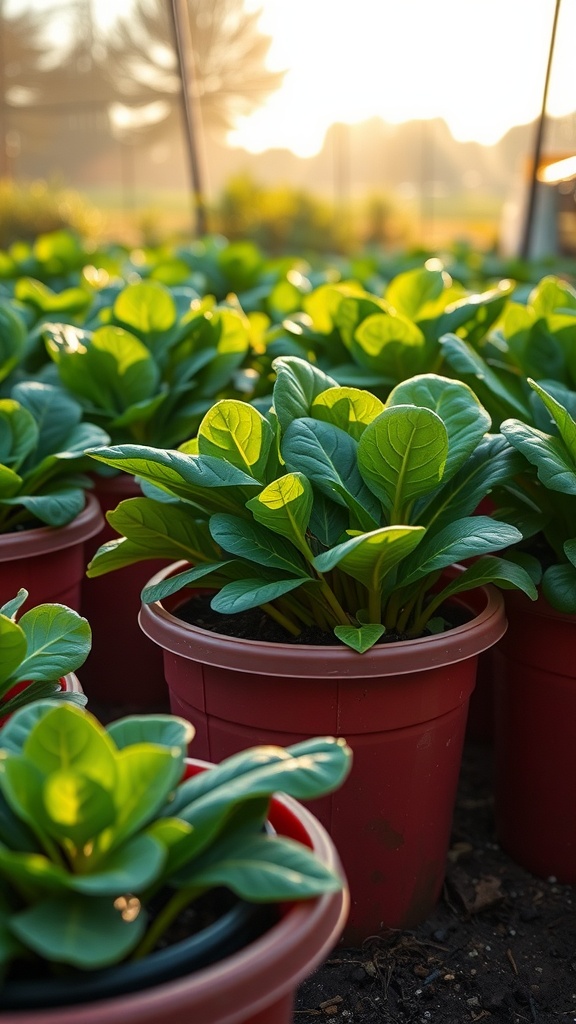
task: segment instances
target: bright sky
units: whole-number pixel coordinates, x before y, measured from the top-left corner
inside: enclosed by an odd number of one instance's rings
[[[241,121],[229,142],[256,152],[275,147],[289,148],[303,157],[320,151],[327,128],[333,122],[355,123],[377,115],[395,124],[411,118],[443,117],[457,140],[476,140],[489,144],[498,140],[511,125],[529,122],[539,115],[556,0],[244,0],[248,8],[261,10],[260,28],[273,39],[268,62],[272,69],[288,69],[283,86],[252,116]],[[576,111],[576,74],[574,70],[574,41],[576,37],[576,0],[562,0],[547,111],[554,117]],[[132,0],[91,0],[95,17],[107,23]],[[48,7],[52,0],[8,0],[7,7]],[[576,143],[576,114],[573,134]]]
[[[510,126],[531,121],[540,110],[556,0],[249,0],[250,6],[262,9],[261,29],[274,38],[269,57],[270,67],[289,69],[282,89],[270,98],[266,106],[241,123],[229,141],[257,152],[270,147],[287,147],[306,157],[320,150],[325,131],[332,121],[354,123],[376,115],[394,123],[414,118],[444,117],[456,139],[494,143]],[[576,37],[576,0],[565,0],[560,10],[548,106],[549,113],[556,116],[576,110],[576,75],[574,71],[574,41]]]

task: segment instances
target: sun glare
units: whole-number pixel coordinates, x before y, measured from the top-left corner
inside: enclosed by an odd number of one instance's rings
[[[256,153],[269,148],[289,148],[301,156],[312,156],[321,149],[326,130],[331,122],[356,123],[377,115],[394,124],[410,119],[444,117],[456,139],[495,143],[512,125],[526,123],[539,115],[554,12],[554,0],[434,0],[331,0],[250,0],[250,6],[262,10],[260,28],[273,38],[268,61],[273,69],[288,69],[283,86],[261,109],[241,122],[228,141]],[[566,114],[576,109],[576,77],[573,72],[572,40],[576,32],[576,4],[566,4],[560,15],[548,107],[550,114]]]

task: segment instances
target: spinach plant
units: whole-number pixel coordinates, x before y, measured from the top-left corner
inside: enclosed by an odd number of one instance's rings
[[[28,592],[22,587],[15,597],[0,607],[0,721],[21,707],[41,698],[54,697],[80,704],[86,704],[85,695],[63,692],[60,680],[65,675],[74,671],[84,663],[91,649],[91,630],[87,620],[71,609],[61,604],[45,603],[31,608],[18,618],[18,613],[28,598]]]
[[[92,450],[93,458],[138,476],[148,488],[143,498],[128,499],[107,516],[120,537],[99,548],[87,569],[89,577],[152,557],[186,559],[189,565],[166,581],[144,589],[143,600],[150,602],[191,586],[215,589],[211,608],[228,615],[260,606],[294,637],[313,624],[363,653],[386,633],[393,638],[411,638],[444,626],[436,614],[450,596],[488,582],[522,589],[535,599],[536,589],[525,569],[492,554],[521,540],[521,533],[512,525],[473,513],[486,493],[517,470],[522,458],[501,434],[487,434],[489,416],[467,385],[433,374],[415,376],[394,388],[385,404],[367,391],[342,386],[303,360],[289,356],[276,360],[273,405],[267,417],[245,402],[221,400],[205,415],[195,439],[172,451],[129,445]],[[448,583],[438,586],[443,568],[474,558],[474,562]]]
[[[545,427],[547,418],[542,403],[530,389],[527,379],[531,378],[552,393],[561,392],[564,402],[568,392],[576,392],[576,291],[566,281],[549,274],[530,289],[525,302],[509,301],[493,329],[481,338],[464,338],[448,332],[440,340],[445,359],[451,370],[472,387],[491,415],[493,424],[497,428],[505,418],[516,418],[540,428]]]
[[[178,443],[195,431],[203,415],[218,397],[242,393],[236,386],[236,376],[251,351],[251,324],[239,305],[217,305],[210,299],[202,300],[192,288],[171,289],[157,281],[149,280],[124,286],[114,297],[111,305],[98,307],[94,317],[81,328],[68,323],[45,325],[44,335],[47,351],[56,367],[60,384],[81,404],[85,415],[107,431],[114,442],[131,441],[166,446]],[[246,380],[240,379],[240,388],[246,387]]]
[[[281,328],[274,329],[268,340],[269,356],[300,355],[316,363],[341,384],[366,388],[384,399],[395,385],[418,373],[448,371],[440,338],[448,332],[456,332],[471,344],[484,336],[504,308],[513,289],[512,282],[504,281],[480,294],[472,294],[453,280],[446,271],[428,265],[400,272],[378,293],[370,293],[356,280],[322,284],[303,297],[301,311],[286,317]]]
[[[530,378],[528,382],[548,418],[547,431],[518,419],[504,420],[501,429],[507,439],[525,458],[525,469],[495,492],[497,513],[515,518],[526,540],[517,547],[521,557],[538,560],[542,573],[541,590],[551,606],[564,613],[576,614],[576,394],[570,391],[572,415],[567,402],[563,402]]]
[[[87,489],[92,485],[85,471],[89,463],[84,454],[86,448],[109,441],[108,433],[92,423],[82,421],[82,410],[79,404],[59,388],[36,382],[25,382],[15,386],[8,398],[0,399],[0,532],[5,533],[17,529],[34,527],[39,525],[62,526],[72,521],[84,509]]]
[[[5,973],[11,963],[34,955],[54,964],[59,975],[67,964],[87,971],[146,955],[181,911],[205,892],[222,885],[250,902],[299,901],[342,888],[343,882],[303,844],[263,829],[272,795],[281,791],[306,801],[333,790],[347,777],[352,755],[344,741],[321,737],[286,748],[270,746],[252,748],[185,780],[185,755],[194,731],[189,723],[177,717],[149,715],[119,719],[105,728],[83,708],[41,701],[16,713],[0,731],[0,876],[4,881],[0,903],[0,967]],[[160,914],[149,924],[149,900],[166,889],[168,894]]]

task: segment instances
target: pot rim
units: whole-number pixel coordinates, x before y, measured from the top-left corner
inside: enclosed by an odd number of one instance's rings
[[[504,635],[507,625],[503,595],[495,586],[488,584],[455,596],[455,601],[473,613],[473,617],[462,625],[433,636],[376,645],[362,655],[345,646],[298,645],[231,637],[209,631],[185,622],[173,614],[159,601],[141,605],[138,619],[144,634],[165,650],[187,659],[220,668],[257,674],[313,678],[331,678],[335,676],[346,676],[358,678],[405,674],[432,667],[438,668],[456,663],[478,654],[492,646]],[[188,565],[187,561],[179,561],[161,569],[148,581],[148,586],[162,582],[166,577]],[[465,570],[462,565],[453,565],[445,572],[453,576]]]
[[[0,534],[0,562],[14,561],[22,558],[45,554],[67,548],[84,541],[98,533],[104,525],[104,519],[97,497],[86,491],[86,503],[84,509],[69,523],[60,527],[42,526],[15,532]]]

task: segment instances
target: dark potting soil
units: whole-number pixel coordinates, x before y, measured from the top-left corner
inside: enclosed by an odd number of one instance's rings
[[[491,746],[487,743],[467,741],[464,753],[444,890],[439,906],[426,922],[410,932],[395,931],[371,937],[359,948],[337,947],[311,977],[303,982],[297,996],[294,1024],[316,1024],[332,1021],[342,1024],[460,1024],[483,1021],[487,1024],[573,1024],[576,1020],[576,889],[549,879],[538,879],[513,862],[498,845],[494,831]]]
[[[316,625],[305,628],[298,636],[294,636],[259,608],[229,615],[219,613],[210,607],[211,594],[201,594],[191,598],[174,612],[177,617],[188,623],[215,633],[242,639],[248,639],[276,643],[323,646],[344,646],[332,632],[322,630]],[[461,607],[452,606],[446,614],[450,614],[450,624],[454,627],[466,621],[466,615]],[[387,632],[380,638],[379,643],[389,643],[407,639],[406,635],[395,632]]]

